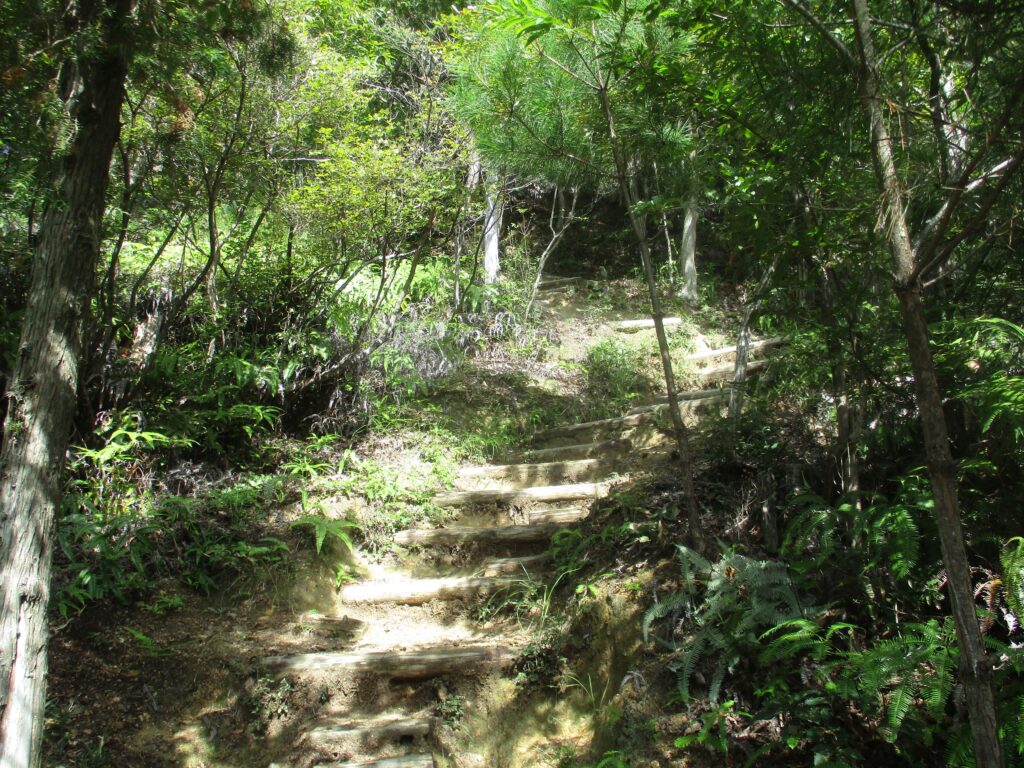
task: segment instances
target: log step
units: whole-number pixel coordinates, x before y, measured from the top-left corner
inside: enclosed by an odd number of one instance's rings
[[[398,713],[390,713],[363,720],[356,720],[345,722],[322,722],[305,734],[305,740],[321,743],[328,743],[351,739],[369,739],[378,740],[399,739],[405,737],[423,737],[430,733],[435,724],[435,718],[425,714],[411,716]]]
[[[534,462],[550,460],[560,458],[564,461],[597,457],[610,457],[628,454],[633,451],[633,445],[629,439],[616,439],[603,441],[525,451],[522,455],[523,460]]]
[[[470,542],[491,543],[518,543],[546,541],[555,533],[565,527],[565,523],[539,524],[496,527],[466,526],[456,526],[434,529],[409,529],[396,533],[394,540],[396,544],[409,545],[427,545],[454,544]]]
[[[737,350],[736,346],[721,348],[688,354],[685,359],[688,361],[694,361],[710,359],[717,357],[729,355],[735,355]],[[756,341],[750,343],[748,349],[750,353],[759,352],[785,344],[787,340],[783,337],[772,337],[772,338]]]
[[[538,291],[544,291],[551,290],[569,286],[579,283],[586,283],[585,278],[577,277],[546,277],[541,279],[538,285]]]
[[[682,414],[704,413],[716,404],[728,401],[729,397],[729,390],[723,389],[711,395],[707,395],[701,398],[692,398],[680,399],[679,404]],[[652,404],[632,408],[628,413],[634,415],[667,411],[668,407],[668,401],[667,396]]]
[[[263,661],[264,666],[279,673],[337,669],[367,671],[402,679],[420,679],[446,674],[453,674],[474,671],[482,667],[505,668],[511,665],[517,656],[509,647],[489,645],[485,646],[453,648],[429,648],[413,651],[333,652],[319,652],[265,657]]]
[[[619,332],[630,333],[642,330],[653,329],[655,326],[652,318],[646,318],[642,319],[614,321],[608,323],[609,327]],[[681,325],[683,321],[682,317],[673,316],[663,318],[663,325],[666,327]]]
[[[340,590],[340,596],[343,601],[349,603],[376,604],[389,603],[403,605],[419,605],[435,600],[452,600],[487,595],[515,583],[513,579],[488,577],[463,577],[422,578],[400,579],[388,581],[369,581],[350,585]]]
[[[434,768],[435,764],[432,754],[427,753],[382,759],[369,762],[344,762],[322,763],[317,764],[315,768]]]
[[[538,441],[550,440],[574,436],[582,433],[615,430],[623,430],[654,422],[653,416],[649,414],[637,414],[630,416],[616,417],[580,423],[558,427],[538,433],[534,438]]]
[[[534,510],[529,513],[529,525],[548,524],[559,524],[563,525],[576,522],[587,517],[589,513],[589,509],[576,506],[551,509],[542,509]]]
[[[551,484],[573,482],[588,478],[592,479],[611,475],[616,469],[616,461],[606,458],[581,459],[535,463],[526,463],[484,466],[467,468],[461,472],[457,483],[465,485],[486,481],[501,482],[523,487],[540,483]]]
[[[512,575],[517,576],[522,576],[534,570],[542,568],[550,563],[551,555],[546,553],[531,556],[521,557],[495,558],[484,563],[481,570],[484,576]]]
[[[734,377],[735,363],[727,363],[725,364],[701,369],[695,372],[698,377],[704,382],[730,380]],[[747,370],[748,374],[759,372],[766,368],[768,361],[763,359],[748,361]]]
[[[478,504],[542,502],[556,502],[600,498],[607,495],[609,488],[607,483],[578,483],[569,485],[538,486],[519,489],[486,489],[467,491],[461,491],[439,494],[432,499],[438,506],[462,506]]]

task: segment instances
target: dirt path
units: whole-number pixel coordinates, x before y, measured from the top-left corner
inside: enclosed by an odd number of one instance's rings
[[[605,607],[577,652],[579,697],[543,687],[559,675],[549,640],[551,597],[560,578],[549,553],[552,538],[581,524],[597,501],[657,463],[667,441],[665,409],[656,391],[630,411],[613,418],[558,426],[536,435],[533,446],[506,464],[461,467],[452,489],[435,497],[432,504],[448,510],[443,525],[405,529],[394,536],[395,551],[382,562],[360,557],[355,565],[362,579],[334,590],[320,573],[284,586],[289,595],[218,609],[193,597],[179,614],[111,616],[54,643],[56,687],[75,690],[47,727],[75,751],[83,768],[106,765],[248,768],[356,768],[513,768],[556,764],[553,749],[562,744],[583,755],[592,748],[597,697],[590,671],[610,684],[624,678],[628,657],[639,652],[638,604]],[[570,380],[595,343],[625,332],[647,333],[642,308],[594,312],[584,283],[559,279],[548,284],[537,304],[560,342],[553,363],[528,371],[534,384],[569,398],[579,382]],[[724,406],[724,391],[710,387],[729,375],[729,349],[717,355],[698,335],[692,356],[705,367],[682,405],[690,421]],[[125,742],[131,758],[111,762],[106,739]],[[110,730],[99,725],[121,712],[124,718]]]

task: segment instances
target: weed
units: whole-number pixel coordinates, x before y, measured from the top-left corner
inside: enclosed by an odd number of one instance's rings
[[[459,728],[465,715],[464,707],[465,703],[464,697],[458,694],[448,694],[435,705],[435,713],[445,724],[454,729]]]
[[[675,746],[684,749],[695,744],[721,754],[727,754],[729,750],[729,719],[739,717],[750,717],[749,713],[735,710],[735,702],[730,700],[721,703],[714,709],[709,710],[700,716],[701,726],[697,729],[676,739]]]
[[[268,674],[257,679],[248,697],[249,711],[253,719],[251,726],[256,735],[265,733],[271,721],[287,717],[290,713],[289,697],[295,687],[287,677],[283,678],[275,686],[275,679]]]
[[[130,627],[125,627],[125,631],[150,655],[155,656],[162,656],[170,652],[147,635],[140,631]]]
[[[528,645],[519,655],[513,667],[515,685],[527,691],[559,688],[566,657],[560,654],[552,637],[548,636]]]

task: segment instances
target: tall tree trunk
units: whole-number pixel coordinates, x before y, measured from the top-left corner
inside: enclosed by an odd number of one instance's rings
[[[957,486],[957,465],[952,457],[933,357],[931,352],[917,271],[917,260],[906,219],[905,196],[900,183],[893,154],[892,142],[883,113],[882,96],[877,79],[878,60],[875,52],[867,0],[852,0],[861,63],[860,84],[861,96],[870,120],[872,153],[884,207],[884,225],[894,266],[896,285],[915,383],[916,398],[924,436],[924,445],[934,498],[936,520],[947,577],[948,591],[960,649],[960,673],[966,695],[978,768],[999,768],[1003,765],[990,677],[991,671],[976,614],[969,564],[964,541]]]
[[[653,320],[665,379],[669,410],[675,434],[680,466],[684,508],[694,549],[704,551],[704,541],[693,475],[693,464],[688,432],[681,415],[670,350],[663,320],[664,316],[649,247],[645,217],[637,212],[636,205],[639,201],[625,151],[619,142],[615,118],[610,101],[607,84],[597,90],[606,122],[620,191],[627,206],[630,223],[635,236],[649,293]]]
[[[0,577],[4,606],[0,618],[0,768],[39,768],[41,757],[47,663],[47,618],[56,509],[60,501],[65,454],[75,409],[84,327],[94,289],[102,216],[112,154],[120,129],[120,114],[130,53],[132,0],[87,0],[76,7],[75,25],[81,29],[94,26],[99,33],[88,50],[79,51],[75,61],[69,62],[68,104],[77,127],[61,167],[56,196],[43,220],[12,384],[0,463]]]

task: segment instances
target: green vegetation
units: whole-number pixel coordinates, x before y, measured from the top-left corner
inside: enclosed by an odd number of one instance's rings
[[[573,691],[601,727],[589,753],[566,747],[553,761],[563,767],[692,764],[1024,766],[1024,470],[1024,80],[1024,4],[949,0],[748,3],[737,0],[487,0],[477,5],[329,0],[10,2],[0,9],[0,390],[5,400],[0,467],[0,723],[21,706],[47,725],[53,765],[112,765],[125,745],[105,722],[74,742],[64,710],[47,706],[40,660],[69,634],[109,620],[122,647],[152,663],[175,656],[149,625],[274,600],[308,560],[332,569],[326,593],[351,578],[354,552],[384,563],[408,555],[392,545],[397,531],[450,519],[431,499],[455,484],[462,463],[506,462],[548,427],[614,417],[665,396],[672,369],[682,390],[729,383],[733,356],[702,376],[692,353],[733,345],[753,333],[787,340],[755,380],[735,382],[745,407],[676,435],[679,464],[665,469],[637,442],[624,448],[650,474],[595,505],[587,522],[553,535],[553,577],[522,576],[474,608],[480,621],[511,619],[537,635],[514,669],[524,697]],[[646,643],[621,681],[582,667],[603,599],[626,595]],[[256,675],[241,700],[250,736],[270,735],[302,701],[291,681]],[[35,766],[41,729],[0,729],[0,763]],[[666,335],[614,333],[607,320],[645,318],[658,301],[674,320]],[[434,711],[454,729],[468,719],[466,700],[453,692]],[[534,302],[539,272],[578,279]],[[467,553],[455,547],[443,556],[458,567]]]

